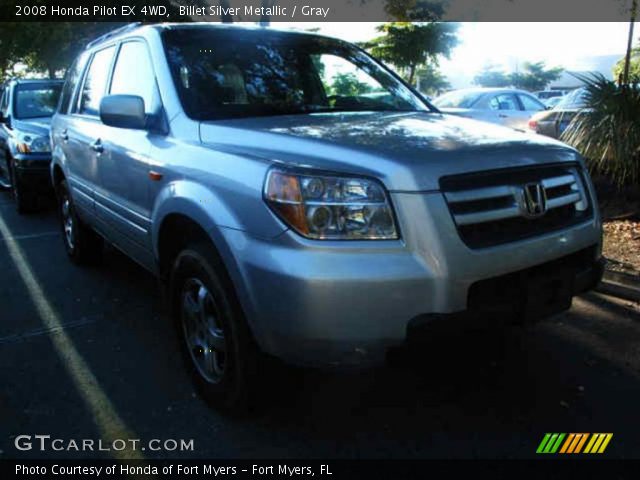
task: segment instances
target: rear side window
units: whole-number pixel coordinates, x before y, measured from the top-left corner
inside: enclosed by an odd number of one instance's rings
[[[84,82],[80,99],[78,112],[85,115],[98,116],[100,102],[105,93],[108,80],[111,63],[115,48],[112,46],[97,52],[94,56],[92,60]],[[135,71],[130,73],[135,76]]]
[[[58,107],[58,111],[63,114],[68,114],[75,88],[81,77],[82,72],[86,63],[87,57],[86,53],[81,55],[67,71],[65,78],[65,83],[61,93],[60,102]]]
[[[523,106],[525,111],[540,111],[545,109],[545,106],[541,103],[533,98],[527,95],[519,94],[519,98]]]
[[[145,43],[137,41],[123,43],[116,59],[110,93],[113,94],[123,94],[136,95],[143,98],[145,106],[145,111],[149,113],[154,111],[154,94],[156,90],[155,76]]]
[[[489,103],[490,110],[520,110],[515,98],[512,94],[499,94],[499,95],[492,97]]]

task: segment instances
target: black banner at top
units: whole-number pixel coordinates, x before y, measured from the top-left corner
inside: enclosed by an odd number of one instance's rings
[[[244,22],[342,22],[421,21],[439,20],[448,21],[509,21],[532,22],[552,21],[575,22],[613,22],[630,20],[632,0],[87,0],[0,0],[0,21],[36,22],[49,21],[59,22],[80,21],[120,22],[125,21],[160,22],[226,21]]]

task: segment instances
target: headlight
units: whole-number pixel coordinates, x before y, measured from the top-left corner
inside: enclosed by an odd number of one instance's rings
[[[43,153],[50,152],[50,145],[48,137],[35,135],[28,133],[18,132],[16,136],[16,148],[21,153]]]
[[[383,186],[374,180],[344,176],[305,174],[300,174],[272,168],[267,177],[264,192],[265,200],[274,212],[288,225],[301,235],[313,239],[355,240],[370,239],[398,239],[398,233],[391,205]]]

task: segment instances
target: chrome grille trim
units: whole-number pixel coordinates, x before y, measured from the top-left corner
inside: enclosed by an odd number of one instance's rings
[[[496,187],[488,187],[471,190],[458,191],[452,192],[444,192],[448,202],[453,203],[471,201],[508,196],[513,195],[513,188],[506,186],[500,186]]]
[[[558,177],[550,178],[542,180],[542,185],[546,188],[552,188],[560,186],[572,184],[576,182],[576,178],[572,175],[564,175]]]
[[[522,199],[522,184],[514,184],[512,185],[502,185],[455,191],[445,191],[444,195],[451,210],[456,224],[460,226],[465,226],[503,220],[516,217],[526,217],[523,210]],[[585,210],[588,203],[581,179],[575,168],[571,168],[570,173],[542,179],[538,181],[544,188],[546,192],[546,211],[574,204],[577,210]],[[472,211],[461,213],[455,211],[457,207],[464,207],[472,202],[481,202],[484,201],[492,201],[505,203],[497,207],[486,207],[480,204]],[[562,187],[569,187],[571,191],[558,193],[553,190]]]
[[[457,225],[468,225],[494,221],[504,219],[516,217],[522,215],[518,206],[513,206],[507,208],[495,210],[488,210],[483,212],[466,214],[460,214],[454,215]]]
[[[461,240],[470,248],[477,249],[492,247],[542,235],[574,226],[592,219],[595,211],[589,192],[587,173],[579,163],[557,163],[543,165],[481,171],[441,177],[439,183],[441,191]]]

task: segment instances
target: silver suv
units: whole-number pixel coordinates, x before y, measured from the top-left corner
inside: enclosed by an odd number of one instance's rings
[[[118,29],[92,42],[69,70],[58,112],[52,122],[53,159],[51,173],[58,196],[66,250],[74,263],[92,261],[105,239],[163,280],[187,364],[198,387],[207,398],[228,409],[245,404],[268,355],[298,364],[327,366],[362,364],[380,360],[389,348],[401,344],[433,319],[457,322],[463,313],[535,319],[570,307],[572,295],[592,287],[601,277],[601,223],[591,183],[580,155],[560,142],[438,112],[388,69],[351,44],[317,35],[221,25],[163,25]]]

